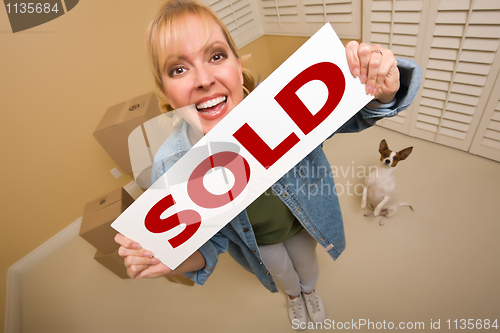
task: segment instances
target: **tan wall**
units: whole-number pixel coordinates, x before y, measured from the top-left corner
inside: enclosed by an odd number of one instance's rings
[[[300,47],[309,38],[304,37],[267,35],[260,38],[246,46],[240,49],[241,56],[251,54],[246,67],[250,69],[254,75],[257,82],[262,81],[278,67]],[[344,46],[348,41],[343,39]]]
[[[158,0],[143,2],[128,0],[113,0],[107,1],[88,0],[79,2],[75,8],[60,18],[26,31],[12,34],[5,11],[0,13],[0,71],[1,75],[0,88],[2,109],[1,132],[2,162],[0,166],[3,186],[2,197],[0,244],[1,261],[0,268],[0,313],[5,314],[6,276],[8,268],[80,217],[85,203],[132,181],[130,175],[115,179],[109,171],[117,166],[91,135],[104,112],[109,106],[153,90],[153,84],[143,45],[144,33],[149,18],[162,1]],[[261,81],[307,39],[299,37],[264,36],[243,48],[241,54],[253,54],[247,65]],[[4,326],[3,318],[0,327]]]
[[[2,257],[0,267],[0,312],[4,318],[6,274],[8,268],[81,216],[84,203],[128,183],[133,179],[126,175],[116,179],[109,172],[115,165],[91,134],[107,107],[152,90],[152,79],[147,66],[143,43],[143,31],[157,1],[149,1],[146,7],[143,2],[128,0],[114,0],[108,1],[86,0],[79,3],[73,10],[55,20],[23,32],[12,34],[5,11],[0,11],[0,89],[2,110],[1,133],[2,160],[1,167],[2,181],[0,251]]]

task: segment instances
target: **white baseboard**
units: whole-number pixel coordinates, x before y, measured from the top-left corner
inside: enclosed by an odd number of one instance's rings
[[[22,274],[63,245],[79,233],[82,218],[81,217],[75,221],[40,246],[29,254],[17,262],[8,269],[7,275],[6,296],[5,333],[21,333],[22,295],[22,289],[21,278]],[[134,183],[136,182],[131,182],[123,188],[136,200],[144,191]]]

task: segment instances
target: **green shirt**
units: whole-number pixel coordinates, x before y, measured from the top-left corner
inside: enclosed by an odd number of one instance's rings
[[[273,193],[270,188],[247,207],[247,213],[255,235],[256,239],[258,245],[268,245],[280,243],[292,237],[300,231],[303,227],[284,203]]]

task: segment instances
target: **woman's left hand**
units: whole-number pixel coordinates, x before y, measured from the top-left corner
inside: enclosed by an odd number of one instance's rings
[[[399,89],[400,84],[399,79],[399,70],[397,66],[397,61],[392,51],[388,49],[384,48],[377,44],[373,46],[366,43],[359,43],[355,41],[350,41],[346,46],[346,53],[349,66],[351,73],[354,77],[359,77],[362,83],[366,83],[365,90],[367,94],[371,94],[376,99],[382,103],[390,103],[394,98],[396,93]]]

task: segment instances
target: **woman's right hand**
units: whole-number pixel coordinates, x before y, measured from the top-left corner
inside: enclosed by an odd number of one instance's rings
[[[118,252],[119,255],[124,258],[124,263],[127,269],[127,273],[129,277],[135,279],[160,277],[165,276],[172,272],[172,270],[158,260],[160,259],[154,257],[152,252],[142,248],[140,244],[118,233],[115,237],[115,241],[120,245]]]

